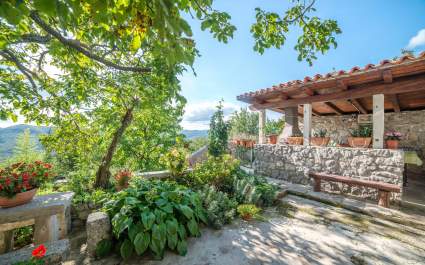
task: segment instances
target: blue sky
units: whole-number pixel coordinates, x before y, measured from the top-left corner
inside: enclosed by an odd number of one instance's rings
[[[291,80],[299,79],[319,73],[326,73],[337,69],[349,69],[355,65],[363,66],[369,63],[377,63],[383,59],[392,58],[400,54],[400,50],[408,46],[411,41],[411,46],[417,51],[425,50],[425,0],[358,0],[354,1],[338,0],[316,0],[317,13],[319,17],[336,19],[343,33],[337,36],[338,47],[319,57],[311,68],[307,63],[296,61],[297,54],[293,48],[298,36],[297,32],[292,32],[288,38],[286,45],[279,50],[274,49],[268,50],[261,56],[252,50],[253,40],[249,31],[255,15],[254,8],[259,6],[268,11],[283,12],[290,4],[290,0],[217,0],[214,5],[216,9],[227,11],[232,17],[232,22],[237,28],[234,38],[227,44],[223,44],[216,41],[209,32],[202,32],[197,21],[191,22],[196,42],[202,56],[195,61],[196,78],[191,72],[187,72],[181,77],[182,93],[187,98],[188,102],[182,124],[185,129],[208,129],[208,121],[219,99],[224,99],[226,114],[246,104],[236,101],[236,96],[245,92],[260,89]],[[11,122],[0,122],[0,127],[10,126]],[[271,117],[277,117],[276,113],[267,113]]]
[[[355,65],[363,66],[369,63],[377,63],[383,59],[392,58],[400,54],[400,50],[407,47],[410,40],[419,34],[412,44],[416,44],[413,50],[420,51],[425,50],[425,0],[411,0],[407,1],[395,0],[358,0],[354,1],[320,0],[316,1],[317,14],[319,17],[336,19],[343,33],[337,36],[338,47],[319,57],[311,68],[307,63],[296,61],[297,54],[293,48],[298,36],[297,32],[292,32],[285,46],[281,50],[272,49],[267,51],[262,55],[257,54],[252,50],[253,40],[249,31],[251,25],[254,21],[254,8],[259,6],[266,10],[278,12],[282,12],[289,6],[290,2],[285,0],[252,0],[236,1],[220,0],[215,2],[215,8],[229,12],[232,17],[232,21],[238,28],[233,40],[226,44],[217,43],[208,32],[202,32],[196,22],[192,23],[195,41],[202,56],[195,62],[196,77],[189,72],[181,78],[183,94],[188,99],[188,104],[182,125],[188,129],[207,128],[208,120],[218,100],[223,98],[228,112],[245,104],[236,100],[236,96],[245,92],[260,89],[291,80],[299,79],[319,73],[326,73],[336,69],[349,69]],[[271,112],[267,116],[276,117]]]

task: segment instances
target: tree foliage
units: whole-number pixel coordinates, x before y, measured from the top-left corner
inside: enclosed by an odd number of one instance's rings
[[[56,127],[54,133],[43,140],[48,150],[54,151],[66,167],[73,168],[98,163],[96,186],[105,186],[110,167],[116,164],[130,163],[139,168],[155,168],[155,160],[160,152],[167,148],[179,129],[178,123],[185,100],[179,95],[180,87],[177,78],[187,67],[191,67],[198,54],[189,24],[185,17],[190,16],[195,20],[201,21],[201,29],[209,31],[218,41],[225,42],[232,38],[236,27],[230,23],[231,17],[228,13],[214,9],[212,0],[92,0],[86,1],[70,0],[0,0],[0,118],[16,120],[19,114],[27,120]],[[257,10],[256,22],[252,27],[255,43],[254,50],[263,53],[266,48],[283,46],[290,26],[300,27],[303,31],[295,47],[299,54],[299,60],[306,60],[311,64],[316,52],[326,52],[332,45],[336,45],[335,37],[340,31],[335,21],[308,16],[314,9],[314,0],[308,4],[296,0],[283,18],[274,13]],[[211,134],[212,153],[217,154],[222,153],[228,138],[224,134],[224,124],[217,115],[218,121],[214,125],[218,134]]]
[[[216,111],[211,118],[210,125],[210,129],[208,133],[209,140],[209,144],[208,149],[210,155],[217,157],[225,153],[227,148],[228,138],[228,124],[224,120],[223,106],[222,101],[220,101]]]
[[[238,111],[235,111],[232,115],[229,121],[230,127],[230,136],[233,138],[247,138],[252,137],[256,138],[258,135],[259,116],[257,112],[250,111],[246,108],[242,108]]]

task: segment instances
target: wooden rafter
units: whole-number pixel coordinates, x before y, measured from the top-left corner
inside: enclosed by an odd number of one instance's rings
[[[358,99],[349,99],[348,102],[352,104],[359,112],[363,114],[367,114],[368,113],[364,106],[362,105]]]
[[[391,102],[393,106],[393,108],[395,112],[399,112],[401,111],[400,109],[400,105],[399,100],[397,94],[392,94],[394,95],[389,95],[387,96],[388,98]]]
[[[384,81],[384,83],[392,83],[393,81],[393,77],[392,73],[390,69],[386,70],[385,69],[382,73],[382,77]]]
[[[324,104],[328,107],[334,112],[339,115],[343,115],[345,113],[335,105],[333,103],[329,102],[324,102]]]

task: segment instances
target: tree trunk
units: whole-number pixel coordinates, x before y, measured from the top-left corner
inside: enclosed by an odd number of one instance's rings
[[[112,158],[114,154],[119,141],[127,127],[131,124],[133,117],[132,113],[133,111],[134,105],[127,109],[125,114],[122,118],[120,127],[116,131],[113,136],[113,138],[108,148],[106,155],[102,159],[101,163],[96,174],[96,180],[94,186],[96,188],[101,188],[106,189],[109,185],[109,179],[111,175],[110,171],[109,171]]]

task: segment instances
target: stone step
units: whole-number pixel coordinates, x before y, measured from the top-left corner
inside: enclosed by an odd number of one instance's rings
[[[63,261],[65,261],[70,252],[70,243],[68,239],[64,239],[56,241],[43,244],[47,248],[46,254],[43,260],[47,264],[59,264]],[[21,262],[30,260],[32,255],[32,251],[34,250],[34,247],[26,247],[28,248],[23,248],[16,251],[9,252],[0,256],[0,265],[12,265]]]
[[[417,214],[418,212],[413,213],[411,212],[403,212],[398,209],[380,207],[376,204],[374,204],[346,197],[341,195],[322,192],[314,192],[312,187],[303,185],[290,183],[285,181],[271,178],[268,178],[268,181],[277,185],[286,193],[313,200],[337,207],[343,208],[351,211],[378,218],[425,231],[425,216]]]
[[[425,231],[378,218],[373,217],[359,213],[353,212],[345,209],[332,206],[293,195],[289,195],[281,200],[284,205],[287,204],[297,211],[303,212],[321,219],[325,223],[339,223],[340,225],[353,227],[360,232],[372,233],[386,237],[395,239],[425,251]]]

